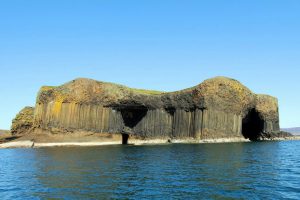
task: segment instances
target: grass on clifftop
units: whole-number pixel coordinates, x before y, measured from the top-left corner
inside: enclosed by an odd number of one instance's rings
[[[166,92],[159,91],[155,90],[151,90],[143,89],[132,88],[119,84],[107,82],[94,81],[101,84],[105,84],[114,86],[118,86],[119,88],[123,88],[131,92],[136,93],[147,95],[158,95],[166,93]],[[43,86],[40,88],[40,92],[44,92],[57,88],[57,86]]]
[[[154,90],[137,89],[133,88],[128,88],[130,91],[142,94],[149,95],[159,95],[165,93],[165,92],[158,91]]]

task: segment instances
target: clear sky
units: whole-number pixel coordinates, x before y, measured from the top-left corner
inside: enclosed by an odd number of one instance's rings
[[[300,1],[296,0],[195,0],[86,0],[42,0],[0,0],[0,67],[1,71],[0,82],[0,129],[9,129],[12,119],[20,109],[28,105],[34,106],[37,93],[41,85],[59,85],[78,77],[84,77],[123,84],[131,87],[170,91],[177,90],[196,85],[205,79],[221,75],[237,79],[257,93],[266,93],[278,97],[280,106],[281,127],[300,126],[300,94],[299,89],[300,67]]]

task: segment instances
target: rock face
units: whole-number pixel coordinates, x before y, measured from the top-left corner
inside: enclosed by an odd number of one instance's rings
[[[277,98],[265,95],[256,95],[236,80],[223,77],[217,77],[205,81],[197,86],[183,90],[169,93],[128,88],[124,86],[87,79],[77,79],[57,87],[42,87],[38,95],[35,109],[33,126],[35,130],[48,131],[55,133],[70,133],[76,131],[88,131],[99,133],[121,134],[132,137],[143,139],[160,139],[164,138],[177,139],[193,138],[198,139],[208,139],[238,137],[243,137],[256,140],[266,137],[271,137],[279,132],[279,119]],[[20,132],[17,127],[13,129]]]
[[[12,135],[18,135],[25,134],[30,130],[32,129],[34,120],[34,108],[32,107],[25,107],[19,112],[13,120],[12,122],[11,131]]]

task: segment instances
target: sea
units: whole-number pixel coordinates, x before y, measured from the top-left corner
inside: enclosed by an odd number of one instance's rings
[[[11,199],[17,200],[32,199],[139,199],[252,199],[300,199],[300,141],[271,141],[269,142],[254,142],[215,144],[184,144],[150,145],[135,146],[131,145],[123,145],[92,147],[60,147],[29,149],[0,149],[0,200]]]

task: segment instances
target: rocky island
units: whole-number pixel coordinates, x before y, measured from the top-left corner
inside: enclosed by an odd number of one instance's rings
[[[249,140],[254,141],[274,138],[289,135],[280,132],[279,121],[278,103],[275,97],[253,93],[246,87],[236,80],[224,77],[216,77],[205,81],[197,86],[174,92],[162,92],[129,88],[121,85],[82,78],[76,79],[57,87],[43,86],[38,93],[35,108],[26,106],[16,117],[12,123],[11,133],[26,140],[43,143],[52,142],[56,144],[62,141],[71,141],[75,138],[82,138],[77,142],[100,142],[110,144],[118,143],[122,144],[151,141],[170,142],[197,142],[215,140]]]

